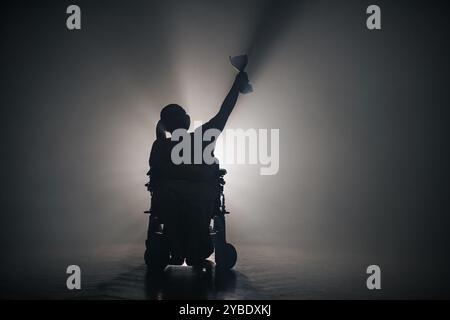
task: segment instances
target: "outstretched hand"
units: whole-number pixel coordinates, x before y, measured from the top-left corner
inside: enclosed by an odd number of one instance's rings
[[[244,71],[240,71],[236,76],[236,80],[235,80],[238,87],[241,92],[248,86],[249,82],[248,74]]]

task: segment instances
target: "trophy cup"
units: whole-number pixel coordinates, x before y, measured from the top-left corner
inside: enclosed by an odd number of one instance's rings
[[[233,66],[235,68],[240,72],[244,71],[246,67],[248,62],[248,58],[247,55],[240,55],[238,56],[230,57],[230,62]],[[247,84],[244,88],[239,91],[244,94],[245,94],[249,93],[253,91],[253,89],[250,83],[247,83]]]

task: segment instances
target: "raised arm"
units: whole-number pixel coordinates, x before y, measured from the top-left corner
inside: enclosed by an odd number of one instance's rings
[[[236,104],[238,97],[240,93],[244,87],[249,82],[248,77],[246,72],[241,72],[237,74],[237,75],[229,92],[225,98],[222,104],[218,113],[209,121],[203,125],[203,131],[212,128],[217,129],[221,131],[223,130],[228,119]]]

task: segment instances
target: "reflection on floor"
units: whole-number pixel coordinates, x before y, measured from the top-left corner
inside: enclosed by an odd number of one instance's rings
[[[110,299],[159,299],[238,299],[242,298],[255,299],[267,299],[268,297],[258,291],[242,273],[233,270],[223,271],[217,271],[211,261],[209,268],[203,272],[196,272],[192,268],[183,266],[170,266],[162,273],[152,273],[148,272],[145,266],[140,266],[120,275],[109,282],[101,284],[91,292],[96,294],[83,297],[93,299],[97,298]]]
[[[106,281],[101,282],[95,281],[89,281],[82,292],[74,293],[73,298],[90,299],[155,299],[159,300],[174,299],[253,299],[270,299],[270,295],[261,288],[257,287],[238,267],[232,270],[223,270],[216,268],[213,255],[204,269],[200,271],[188,266],[169,266],[162,272],[150,272],[141,261],[136,267],[129,268]],[[125,263],[129,265],[136,257],[129,257]],[[142,259],[139,254],[139,260]]]
[[[76,254],[72,252],[40,254],[34,259],[25,254],[22,259],[16,258],[3,265],[1,275],[0,298],[55,299],[334,299],[415,298],[448,297],[448,289],[442,283],[434,281],[431,273],[416,271],[406,267],[411,265],[400,258],[381,260],[372,256],[366,257],[360,255],[305,253],[297,249],[269,246],[250,246],[238,245],[238,263],[232,271],[219,272],[212,261],[205,272],[199,273],[186,266],[168,266],[163,274],[155,275],[149,274],[143,262],[143,245],[137,246],[117,246],[93,250]],[[376,263],[382,266],[382,290],[368,290],[366,286],[366,266]],[[66,286],[66,267],[72,264],[78,264],[82,271],[82,289],[69,291]]]

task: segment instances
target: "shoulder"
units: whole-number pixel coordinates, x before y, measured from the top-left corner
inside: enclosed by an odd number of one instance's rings
[[[150,156],[154,158],[155,157],[164,153],[166,149],[170,148],[171,139],[165,138],[163,139],[157,139],[153,142],[151,150],[151,154]]]
[[[152,149],[155,148],[161,147],[166,145],[169,144],[170,144],[171,140],[170,138],[159,138],[161,139],[157,139],[153,142],[152,146]]]

